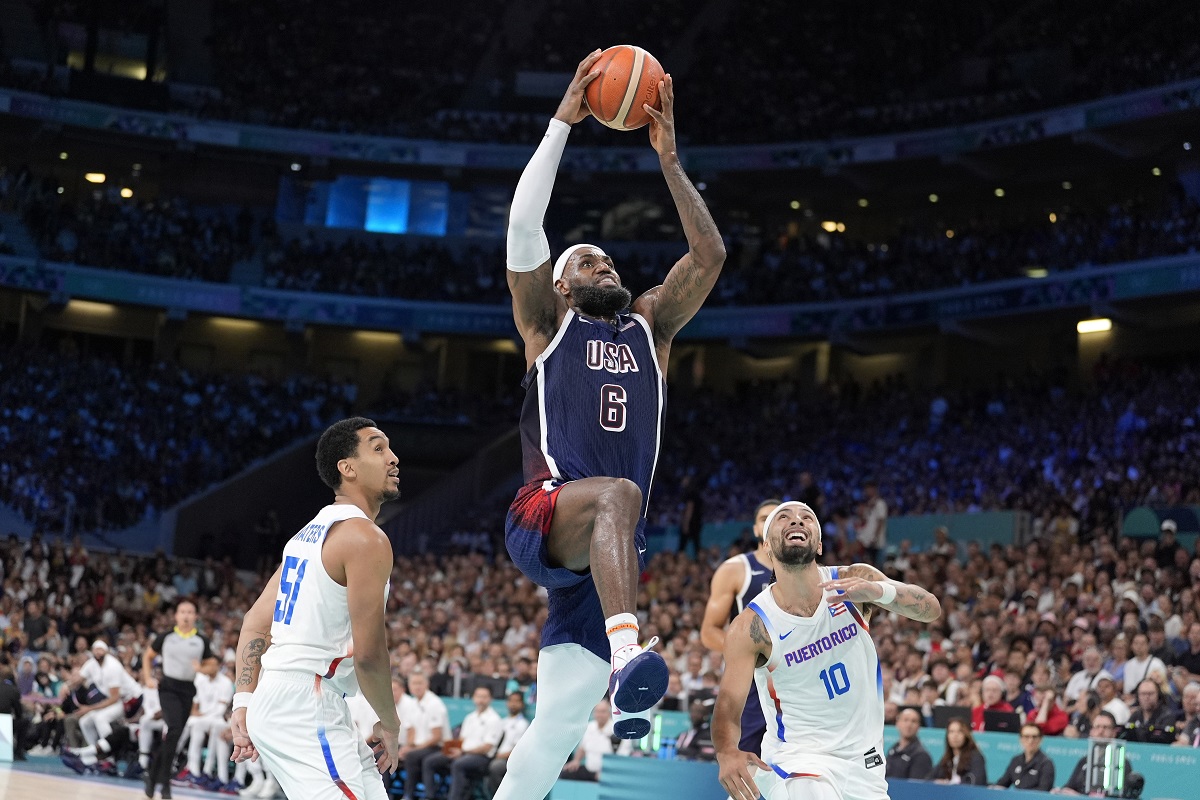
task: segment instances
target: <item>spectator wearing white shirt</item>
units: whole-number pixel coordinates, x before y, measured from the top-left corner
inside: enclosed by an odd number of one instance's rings
[[[1138,631],[1131,640],[1131,649],[1134,656],[1125,664],[1124,677],[1124,693],[1129,698],[1134,698],[1138,684],[1149,677],[1151,672],[1156,668],[1166,674],[1167,670],[1161,659],[1150,654],[1149,638],[1146,633]]]
[[[425,759],[440,753],[442,744],[449,729],[448,712],[441,698],[429,691],[429,678],[421,670],[414,670],[409,677],[409,695],[401,700],[396,710],[403,724],[412,726],[398,754],[405,767],[405,800],[415,800],[417,784]]]
[[[1133,712],[1117,693],[1117,686],[1116,681],[1105,673],[1096,681],[1096,691],[1102,704],[1101,709],[1111,714],[1120,728],[1125,726]]]
[[[879,552],[886,546],[886,536],[888,513],[887,504],[879,494],[877,484],[873,481],[867,481],[864,485],[864,521],[857,533],[857,539],[865,551],[864,560],[870,564],[877,564]]]
[[[502,720],[503,735],[492,760],[489,765],[487,782],[490,794],[494,795],[507,772],[508,759],[517,743],[529,727],[529,721],[525,716],[525,701],[522,691],[513,691],[508,694],[507,701],[508,716]]]
[[[490,759],[503,737],[503,720],[491,706],[493,696],[489,687],[482,685],[476,687],[472,695],[474,710],[466,716],[460,728],[459,738],[460,744],[448,747],[424,760],[422,771],[427,796],[431,793],[436,773],[450,772],[449,800],[466,800],[476,782],[486,774]]]
[[[110,653],[108,643],[98,639],[91,645],[92,658],[80,668],[80,676],[85,684],[93,684],[105,698],[94,705],[84,706],[77,710],[80,730],[89,746],[96,746],[111,734],[113,723],[125,716],[125,701],[133,701],[141,696],[141,687],[127,672],[118,659]]]
[[[1110,674],[1102,669],[1102,656],[1098,648],[1093,646],[1085,649],[1081,657],[1083,669],[1073,674],[1068,682],[1064,691],[1064,697],[1069,703],[1077,700],[1079,696],[1095,689],[1098,682],[1102,677],[1112,678]]]
[[[574,756],[564,767],[560,777],[569,780],[598,781],[604,754],[629,755],[632,751],[633,740],[623,738],[614,752],[614,733],[609,700],[603,699],[594,707],[592,720],[589,722]]]

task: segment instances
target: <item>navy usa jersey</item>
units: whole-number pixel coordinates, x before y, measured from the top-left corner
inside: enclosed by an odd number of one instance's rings
[[[520,420],[525,483],[544,482],[558,483],[595,476],[627,478],[636,484],[642,492],[642,517],[646,515],[660,445],[666,390],[647,321],[638,314],[619,315],[617,325],[568,310],[555,337],[521,382],[527,391]]]

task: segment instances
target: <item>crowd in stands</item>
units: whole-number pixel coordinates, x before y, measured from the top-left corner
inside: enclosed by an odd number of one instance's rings
[[[450,243],[405,237],[333,240],[311,231],[290,240],[279,233],[273,221],[249,210],[198,209],[183,199],[123,199],[113,191],[97,191],[73,204],[61,202],[54,179],[40,179],[24,167],[0,174],[0,204],[18,210],[45,257],[59,261],[186,279],[227,282],[237,262],[253,262],[261,266],[261,285],[272,288],[415,300],[493,304],[507,302],[503,247],[499,242]],[[1025,276],[1030,267],[1059,272],[1153,257],[1193,253],[1200,247],[1200,202],[1171,191],[1161,202],[1117,201],[1102,209],[1065,211],[1052,222],[1044,215],[1018,221],[978,218],[948,229],[941,223],[908,224],[876,241],[854,233],[792,232],[764,237],[758,228],[723,226],[731,255],[707,305],[751,305],[824,302],[956,287]],[[682,250],[668,258],[657,242],[640,253],[637,243],[621,244],[617,265],[627,285],[637,293],[658,284]]]
[[[734,10],[716,1],[694,7],[674,1],[647,17],[617,6],[580,10],[563,1],[545,4],[533,14],[505,13],[476,0],[400,16],[360,1],[243,4],[226,0],[213,6],[212,60],[218,92],[181,105],[180,110],[206,117],[326,131],[443,139],[525,141],[541,132],[528,116],[495,118],[497,107],[529,109],[531,101],[515,92],[518,71],[569,73],[588,50],[632,41],[654,52],[679,81],[685,131],[695,142],[728,143],[814,139],[938,127],[1021,113],[1200,75],[1200,47],[1188,33],[1200,22],[1196,8],[1176,0],[1122,0],[1100,7],[1077,0],[1012,5],[990,0],[966,10],[937,0],[894,7],[787,7],[771,2]],[[0,81],[19,88],[54,89],[44,77],[4,68]],[[68,4],[45,4],[42,23],[49,33],[57,20],[78,22],[81,13]],[[602,142],[598,127],[587,138]]]
[[[731,397],[706,389],[674,387],[655,487],[658,521],[670,525],[687,492],[684,478],[702,487],[705,523],[742,519],[765,493],[781,493],[800,481],[810,502],[837,530],[853,530],[862,523],[863,483],[872,478],[892,514],[1022,510],[1031,512],[1035,529],[1064,532],[1085,540],[1116,526],[1133,506],[1200,503],[1200,366],[1191,360],[1160,365],[1102,358],[1087,382],[1073,388],[1059,375],[1000,377],[989,388],[916,390],[897,377],[864,387],[854,383],[805,386],[790,380],[764,381],[740,387]]]
[[[0,500],[37,525],[60,526],[69,518],[72,529],[101,531],[129,526],[162,511],[203,488],[221,480],[304,434],[318,429],[350,408],[343,383],[297,375],[275,382],[253,374],[200,374],[173,363],[123,364],[112,358],[80,356],[69,343],[57,352],[18,344],[0,347]]]

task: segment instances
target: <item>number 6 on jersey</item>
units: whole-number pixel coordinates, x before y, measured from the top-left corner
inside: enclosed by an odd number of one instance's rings
[[[308,559],[301,560],[293,556],[289,556],[285,559],[283,570],[280,576],[280,597],[275,604],[273,620],[289,626],[301,583],[304,576]],[[289,574],[295,571],[295,578],[289,580]]]

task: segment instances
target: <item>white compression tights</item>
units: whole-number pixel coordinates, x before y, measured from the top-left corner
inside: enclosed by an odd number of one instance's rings
[[[607,691],[611,664],[578,645],[562,644],[541,649],[537,670],[537,701],[535,717],[525,734],[520,738],[509,759],[508,770],[493,800],[540,800],[550,792],[565,764],[581,740],[593,709]]]

